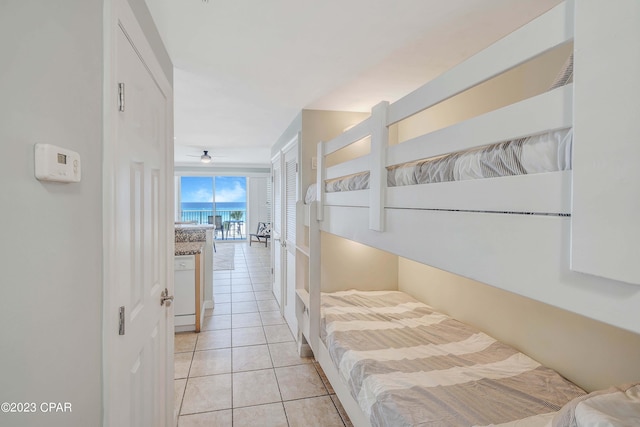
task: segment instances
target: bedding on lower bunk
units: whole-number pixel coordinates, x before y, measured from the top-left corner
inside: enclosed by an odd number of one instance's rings
[[[582,390],[553,371],[512,348],[472,328],[441,313],[403,293],[394,291],[345,291],[322,295],[321,312],[321,336],[341,377],[373,426],[440,426],[485,425],[511,422],[554,412],[574,398],[585,394]]]

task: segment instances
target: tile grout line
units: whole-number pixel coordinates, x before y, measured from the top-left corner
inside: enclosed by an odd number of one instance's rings
[[[271,369],[273,373],[278,391],[280,399],[280,404],[285,415],[285,419],[287,420],[287,425],[289,425],[288,419],[284,405],[282,393],[280,386],[275,369],[273,359],[267,338],[266,332],[264,328],[265,326],[262,321],[262,317],[260,313],[261,313],[257,304],[257,299],[256,301],[256,308],[258,309],[258,313],[260,320],[262,332],[265,338],[265,342],[269,356],[271,364]],[[249,279],[253,290],[253,280],[251,279],[251,275],[249,272]],[[244,247],[243,252],[244,254]]]
[[[233,296],[232,298],[233,291],[234,281],[232,272],[230,272],[230,287],[231,313],[231,318],[230,322],[231,328],[231,343],[230,341],[231,349],[231,360],[230,364],[231,374],[230,372],[231,380],[231,420],[233,426],[234,420],[234,412],[235,407],[234,396],[234,368],[233,351],[235,347],[233,337],[234,324],[233,315]],[[236,263],[234,258],[234,268]]]

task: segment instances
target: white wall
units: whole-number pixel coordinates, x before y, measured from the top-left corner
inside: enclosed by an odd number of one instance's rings
[[[271,157],[275,156],[284,146],[292,140],[297,133],[302,131],[302,111],[295,116],[295,117],[279,138],[274,143],[271,148]]]
[[[434,131],[539,94],[545,92],[552,83],[570,54],[573,47],[570,43],[559,47],[479,85],[402,121],[394,126],[397,130],[397,142],[402,142],[422,134]]]
[[[270,202],[271,196],[267,192],[268,185],[267,181],[270,180],[270,177],[250,177],[247,184],[248,194],[248,208],[249,216],[247,226],[247,237],[248,239],[248,234],[257,232],[258,222],[270,222],[270,216],[271,206]]]
[[[322,292],[333,292],[346,289],[379,290],[397,289],[398,275],[398,256],[349,240],[327,233],[321,233],[321,288]]]
[[[0,222],[4,230],[0,247],[0,279],[2,294],[0,301],[0,402],[37,402],[69,402],[73,406],[70,413],[0,414],[0,426],[100,426],[102,421],[102,206],[103,0],[70,1],[2,0],[0,4],[0,141]],[[73,184],[41,183],[34,178],[33,146],[37,142],[54,144],[77,151],[82,159],[82,182]],[[131,0],[141,14],[147,9],[142,0]],[[152,31],[148,19],[144,29]]]
[[[66,414],[0,414],[0,425],[99,426],[102,415],[101,365],[102,347],[102,242],[101,209],[102,169],[102,47],[103,1],[37,1],[3,0],[0,7],[0,49],[2,60],[0,71],[0,139],[2,146],[0,161],[0,217],[3,233],[0,249],[2,293],[0,300],[0,379],[0,402],[71,402],[73,412]],[[34,178],[33,145],[37,142],[55,144],[77,151],[82,159],[82,182],[75,184],[41,183]]]
[[[342,133],[347,128],[359,123],[370,115],[369,113],[334,111],[308,110],[302,110],[302,140],[300,166],[301,174],[302,196],[303,198],[307,188],[311,183],[316,182],[316,170],[312,170],[311,163],[312,157],[315,157],[317,152],[317,143],[321,141],[329,141]]]
[[[640,381],[640,336],[630,332],[514,294],[442,270],[399,257],[398,266],[398,289],[463,322],[473,325],[494,337],[515,347],[547,366],[552,367],[570,380],[589,391],[605,388],[617,384]]]

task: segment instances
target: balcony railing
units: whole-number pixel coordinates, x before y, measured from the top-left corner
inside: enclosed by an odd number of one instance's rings
[[[224,232],[222,236],[217,232],[215,238],[220,239],[246,239],[246,211],[228,210],[215,210],[215,214],[213,210],[183,210],[181,213],[181,222],[193,222],[199,224],[210,224],[209,219],[210,215],[212,218],[212,224],[216,215],[222,216],[222,223],[224,227]],[[242,216],[236,216],[232,217],[232,212],[241,212]]]

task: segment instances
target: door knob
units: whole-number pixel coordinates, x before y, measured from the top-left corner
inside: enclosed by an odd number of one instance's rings
[[[165,305],[165,302],[167,307],[170,307],[174,299],[174,296],[170,296],[169,297],[167,288],[165,288],[163,292],[161,294],[161,300],[160,302],[161,306]]]

